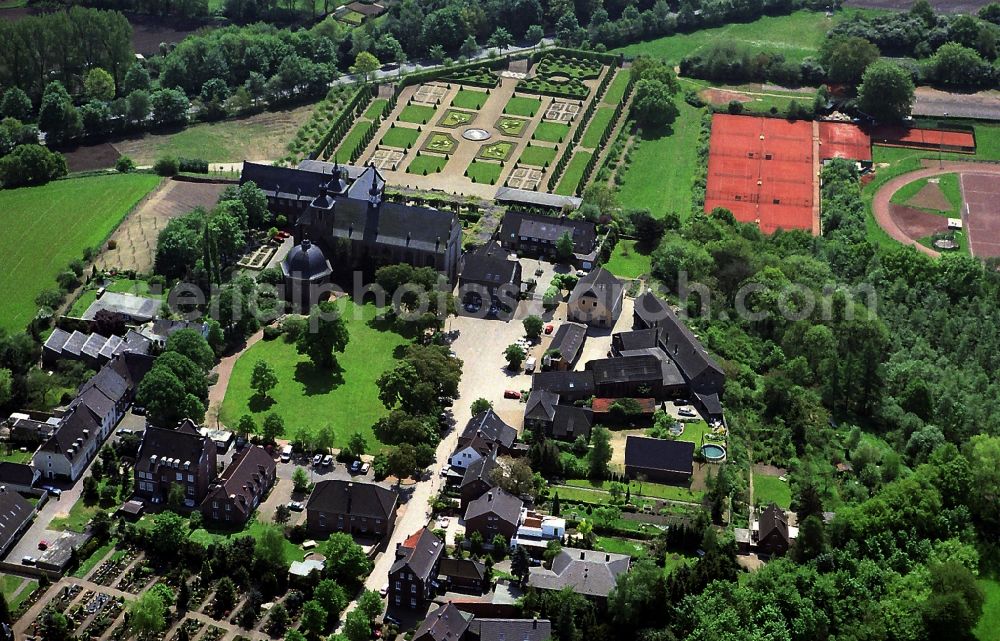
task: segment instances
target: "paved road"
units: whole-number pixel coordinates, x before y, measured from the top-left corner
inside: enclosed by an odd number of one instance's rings
[[[940,163],[934,160],[924,162],[929,164],[923,169],[901,175],[890,180],[881,187],[874,197],[872,205],[872,210],[878,224],[894,239],[901,243],[912,246],[931,257],[939,257],[940,253],[919,243],[905,234],[892,218],[890,211],[890,201],[895,192],[907,184],[915,180],[947,173],[959,172],[973,174],[982,174],[1000,177],[1000,165],[954,161],[945,161]]]

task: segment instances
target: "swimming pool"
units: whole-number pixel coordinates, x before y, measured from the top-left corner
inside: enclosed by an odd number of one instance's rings
[[[703,445],[701,449],[702,453],[708,461],[714,462],[723,460],[726,456],[726,449],[720,445],[708,443]]]

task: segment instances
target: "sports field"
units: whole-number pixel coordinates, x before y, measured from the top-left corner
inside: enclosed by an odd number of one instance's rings
[[[852,12],[842,12],[828,19],[824,13],[802,10],[786,16],[763,17],[753,22],[727,25],[710,29],[704,29],[688,34],[680,34],[637,43],[613,50],[627,56],[650,55],[664,59],[670,64],[678,64],[683,57],[707,46],[719,43],[733,43],[782,53],[787,60],[799,61],[809,56],[815,56],[829,29]]]
[[[4,273],[0,281],[0,326],[12,332],[22,331],[38,309],[33,301],[41,290],[56,287],[55,278],[72,260],[81,258],[85,248],[100,245],[136,204],[160,182],[160,177],[147,174],[130,174],[79,178],[55,181],[43,186],[0,191],[0,252],[3,257]]]

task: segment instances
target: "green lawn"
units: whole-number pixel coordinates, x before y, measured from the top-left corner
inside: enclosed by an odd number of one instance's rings
[[[433,118],[436,112],[436,108],[432,106],[420,105],[411,104],[403,108],[399,116],[399,120],[417,124],[426,124]]]
[[[525,97],[515,96],[510,99],[505,107],[503,112],[507,114],[531,117],[535,115],[542,103],[540,99]]]
[[[370,120],[374,120],[376,117],[380,117],[389,101],[386,99],[375,99],[364,112],[363,117]]]
[[[981,578],[977,582],[985,593],[986,597],[982,615],[973,633],[979,641],[1000,641],[1000,581],[993,579],[985,579]]]
[[[692,564],[697,561],[697,557],[692,554],[688,554],[677,552],[667,552],[665,559],[664,570],[667,575],[674,570],[682,566]]]
[[[3,276],[0,280],[0,327],[15,332],[21,332],[37,311],[34,299],[41,290],[56,287],[55,278],[72,260],[81,258],[84,248],[100,245],[134,206],[161,181],[159,177],[146,174],[129,174],[79,178],[55,181],[43,186],[0,190],[0,254],[3,258]]]
[[[404,149],[411,148],[421,134],[415,129],[399,126],[388,129],[381,142],[382,146],[394,147]]]
[[[569,131],[570,127],[566,124],[555,122],[544,121],[539,123],[532,135],[532,139],[543,141],[558,143],[562,142],[565,138]]]
[[[891,202],[898,204],[916,207],[930,212],[953,217],[957,217],[961,215],[962,198],[958,174],[952,173],[930,178],[925,178],[917,180],[905,185],[892,196]],[[908,202],[927,186],[930,180],[936,180],[939,188],[950,204],[950,208],[946,210],[933,209],[921,207],[916,203]]]
[[[644,129],[637,145],[631,152],[631,163],[624,175],[624,180],[619,192],[619,200],[630,207],[647,209],[655,216],[659,217],[670,211],[676,211],[683,220],[690,215],[692,204],[692,182],[698,160],[697,149],[700,126],[701,110],[693,107],[682,101],[678,101],[679,116],[670,127],[658,130]],[[664,163],[664,158],[670,158],[670,163]]]
[[[468,167],[466,171],[467,176],[476,183],[494,184],[498,180],[503,168],[497,163],[474,160]]]
[[[0,590],[5,598],[8,599],[20,588],[24,580],[22,577],[13,575],[4,574],[0,574]]]
[[[620,70],[608,86],[602,101],[605,104],[614,106],[618,104],[623,100],[626,88],[629,82],[630,74],[629,70]]]
[[[248,536],[256,540],[266,526],[259,521],[255,520],[244,529],[236,532],[201,528],[192,531],[190,535],[191,540],[207,546],[212,543]],[[287,539],[283,539],[285,562],[289,564],[294,561],[303,561],[305,553],[301,546],[295,544]]]
[[[777,477],[754,473],[753,477],[754,489],[754,499],[756,503],[766,506],[772,502],[785,509],[789,509],[791,502],[791,491],[788,481],[782,481]]]
[[[11,449],[8,453],[7,448],[8,444],[6,443],[2,446],[3,452],[0,456],[0,462],[20,463],[27,463],[32,460],[33,452],[29,451],[23,452],[18,449]]]
[[[32,579],[23,587],[21,591],[12,598],[8,600],[8,606],[11,612],[16,611],[26,599],[32,595],[39,587],[38,580]]]
[[[395,365],[394,350],[409,341],[384,323],[374,322],[375,309],[373,305],[358,306],[349,302],[344,316],[347,322],[350,340],[344,353],[336,354],[342,373],[334,374],[315,368],[307,357],[298,353],[294,344],[287,343],[281,338],[257,343],[244,353],[235,365],[220,413],[221,422],[233,427],[244,413],[252,414],[259,427],[266,413],[275,412],[284,418],[287,437],[296,437],[329,424],[335,432],[337,448],[345,445],[354,433],[361,433],[374,447],[375,441],[371,425],[387,412],[378,398],[377,378]],[[270,393],[273,404],[259,402],[250,386],[251,371],[258,360],[265,360],[275,368],[279,383]]]
[[[596,150],[601,145],[601,138],[609,124],[611,123],[615,115],[615,109],[610,107],[600,107],[595,111],[581,140],[580,146]]]
[[[842,12],[831,18],[827,18],[824,13],[802,10],[786,16],[764,17],[752,22],[733,24],[655,39],[626,46],[612,51],[628,56],[649,55],[665,59],[668,64],[678,64],[683,57],[704,47],[719,43],[738,43],[758,50],[763,49],[781,53],[790,61],[799,62],[807,56],[815,56],[829,29],[851,12]]]
[[[649,254],[643,254],[636,250],[636,240],[620,240],[616,246],[609,261],[603,266],[612,273],[623,278],[636,278],[651,271],[651,262]]]
[[[487,92],[483,91],[464,89],[459,90],[452,102],[452,106],[464,109],[477,110],[482,108],[488,98]]]
[[[520,164],[542,167],[552,163],[556,156],[556,148],[534,145],[525,148],[519,160]]]
[[[114,507],[102,508],[99,503],[87,504],[82,498],[76,501],[70,509],[66,517],[59,517],[53,518],[50,524],[50,529],[60,531],[70,531],[79,533],[83,533],[87,525],[93,517],[99,510],[104,509],[110,511]]]
[[[336,162],[343,163],[347,163],[351,161],[351,156],[355,149],[362,141],[367,133],[373,126],[373,122],[366,120],[358,120],[341,142],[334,156]]]
[[[562,195],[574,195],[580,183],[587,165],[593,155],[591,152],[583,151],[576,151],[567,166],[563,175],[556,188],[556,193]]]
[[[422,154],[418,157],[415,157],[408,167],[406,172],[420,175],[440,172],[448,162],[448,156],[439,156],[427,154]]]
[[[647,482],[630,481],[629,485],[632,495],[653,498],[693,502],[700,502],[703,493],[698,491],[692,491],[684,487]],[[612,481],[595,481],[583,479],[566,480],[566,485],[573,487],[599,489],[607,489]],[[560,497],[563,497],[563,487],[558,487]]]
[[[77,569],[72,575],[77,578],[83,578],[114,548],[118,540],[113,538],[104,545],[100,547],[88,558],[82,561]]]
[[[595,549],[611,553],[624,554],[629,555],[635,560],[645,557],[648,553],[646,546],[641,541],[617,537],[609,537],[599,536],[595,538]]]

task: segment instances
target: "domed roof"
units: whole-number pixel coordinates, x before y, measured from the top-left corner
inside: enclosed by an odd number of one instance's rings
[[[295,246],[291,249],[282,263],[282,270],[285,276],[303,280],[318,280],[330,275],[332,270],[322,250],[307,239],[303,239],[300,244]]]

